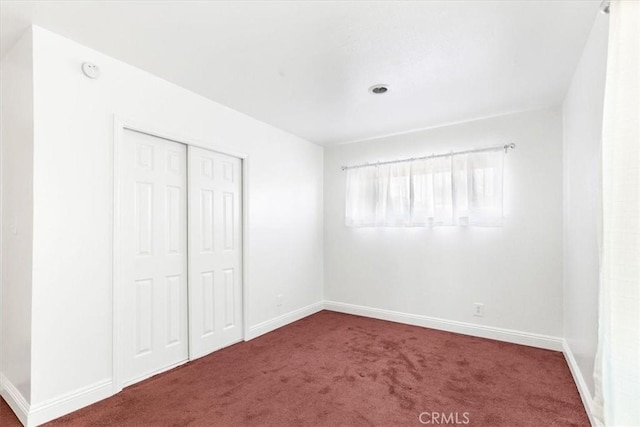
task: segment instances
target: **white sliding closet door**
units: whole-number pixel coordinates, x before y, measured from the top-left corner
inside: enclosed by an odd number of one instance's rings
[[[172,141],[124,129],[119,159],[120,173],[119,198],[120,202],[119,229],[120,276],[119,297],[123,325],[122,332],[122,385],[127,385],[188,360],[187,273],[187,171],[186,146]]]
[[[242,340],[242,227],[242,186],[241,159],[190,146],[188,151],[189,175],[189,268],[190,284],[189,293],[190,354],[191,360]]]

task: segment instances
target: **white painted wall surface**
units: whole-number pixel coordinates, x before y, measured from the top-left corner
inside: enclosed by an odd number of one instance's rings
[[[358,143],[326,148],[325,155],[324,211],[325,215],[325,296],[327,300],[443,319],[559,337],[562,331],[562,121],[560,108],[546,110],[509,115]],[[344,226],[345,175],[340,166],[505,144],[515,142],[518,148],[508,153],[505,162],[505,220],[503,228],[451,227],[425,228],[348,228]],[[472,305],[476,302],[485,304],[485,317],[474,317]]]
[[[15,387],[27,404],[31,398],[31,320],[32,306],[31,302],[33,210],[33,88],[32,57],[32,36],[29,30],[0,61],[1,91],[2,166],[2,262],[1,353],[0,378],[10,383],[4,387]]]
[[[600,202],[600,189],[601,139],[608,33],[608,16],[598,15],[563,104],[564,130],[564,258],[564,337],[592,396],[594,392],[593,372],[598,332],[599,252],[598,245],[598,231],[601,211]]]
[[[42,29],[34,28],[35,127],[34,192],[33,363],[33,404],[42,407],[49,401],[110,379],[112,358],[111,280],[112,232],[112,152],[113,114],[178,135],[184,135],[215,147],[226,147],[249,155],[248,198],[249,219],[248,242],[249,326],[322,301],[322,175],[323,153],[322,148],[204,98],[121,62]],[[101,68],[102,76],[96,81],[82,76],[80,67],[83,61],[93,62]],[[278,293],[284,295],[282,307],[275,306]]]

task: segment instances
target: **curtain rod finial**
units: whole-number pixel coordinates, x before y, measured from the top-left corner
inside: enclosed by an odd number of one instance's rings
[[[515,143],[508,143],[510,144],[506,144],[505,143],[504,148],[506,154],[509,149],[515,149],[516,145]]]

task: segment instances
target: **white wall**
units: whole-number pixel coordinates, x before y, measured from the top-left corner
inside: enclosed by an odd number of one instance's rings
[[[564,337],[577,363],[578,368],[590,394],[594,393],[593,373],[598,331],[598,300],[599,278],[598,231],[600,216],[600,183],[601,137],[607,50],[608,16],[598,15],[571,83],[563,105],[564,129],[564,257]]]
[[[562,119],[559,108],[515,114],[325,149],[324,211],[325,215],[325,296],[327,300],[467,323],[559,337],[562,332]],[[518,147],[507,155],[505,163],[505,222],[502,228],[453,227],[427,228],[348,228],[344,226],[345,173],[339,169],[343,165],[389,160],[455,150],[500,145],[515,142]],[[473,302],[485,303],[485,317],[472,316]]]
[[[1,90],[2,186],[2,282],[1,331],[0,377],[3,387],[14,387],[13,393],[21,394],[22,404],[28,403],[31,397],[31,303],[33,207],[33,104],[32,38],[29,30],[1,60]]]
[[[34,28],[35,129],[34,184],[33,373],[32,402],[37,409],[69,392],[84,391],[111,378],[112,317],[112,151],[113,115],[140,122],[175,135],[184,135],[215,147],[226,147],[249,154],[249,206],[248,245],[249,325],[254,326],[284,314],[322,301],[322,148],[220,105],[128,65],[39,28]],[[102,76],[96,81],[83,76],[79,68],[84,61],[94,62],[102,69]],[[276,294],[284,294],[284,306],[276,307]]]

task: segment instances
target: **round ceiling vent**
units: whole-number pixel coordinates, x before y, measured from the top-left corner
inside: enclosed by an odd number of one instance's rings
[[[373,94],[383,94],[389,91],[389,89],[387,85],[383,84],[378,84],[369,88],[369,92]]]

